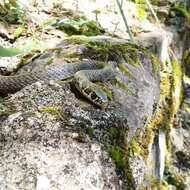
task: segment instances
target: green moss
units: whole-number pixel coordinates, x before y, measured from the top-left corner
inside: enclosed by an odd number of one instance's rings
[[[89,127],[87,127],[86,130],[86,132],[89,136],[91,139],[94,135],[94,129]]]
[[[90,21],[86,19],[81,17],[82,18],[73,18],[66,20],[63,22],[57,22],[52,25],[59,29],[64,31],[67,35],[71,36],[72,35],[79,35],[94,36],[99,35],[104,33],[104,31],[102,27],[96,22],[94,21]]]
[[[157,57],[153,54],[151,54],[150,57],[152,65],[154,75],[157,75],[159,73],[160,67],[160,62]]]
[[[153,122],[153,125],[158,126],[161,128],[163,128],[164,127],[166,131],[166,127],[170,127],[170,125],[172,122],[173,117],[174,115],[172,107],[173,106],[172,96],[173,77],[174,76],[170,73],[165,71],[161,71],[160,76],[161,76],[160,83],[160,96],[159,107],[155,116],[155,118]]]
[[[16,112],[17,112],[17,110],[15,106],[12,102],[8,102],[7,104],[6,99],[7,98],[1,98],[0,96],[0,117],[5,117],[10,115]]]
[[[126,148],[126,129],[112,127],[106,130],[104,135],[100,137],[98,137],[103,145],[104,149],[105,147],[106,149],[116,166],[116,170],[120,175],[124,175],[124,171],[126,167],[126,157],[125,155],[126,151],[125,146]],[[78,135],[75,139],[79,142],[85,142],[87,135],[92,139],[95,138],[96,140],[96,135],[94,135],[94,129],[87,126],[86,127],[86,123],[80,122],[75,125],[75,129],[78,133]]]
[[[123,169],[125,166],[124,155],[124,151],[118,146],[114,146],[116,147],[110,147],[108,150],[108,151],[110,155],[110,156],[116,165],[117,169],[119,170],[123,170]]]
[[[150,0],[151,4],[154,5],[158,5],[159,4],[159,0]]]
[[[112,84],[121,89],[126,90],[128,94],[132,96],[133,95],[134,95],[133,91],[129,88],[129,86],[118,77],[116,77],[116,78],[112,83]]]
[[[183,151],[178,151],[174,154],[176,155],[178,164],[182,167],[188,169],[190,169],[190,153]]]
[[[185,180],[184,178],[180,173],[172,171],[168,168],[166,168],[165,171],[165,180],[166,180],[168,184],[174,185],[177,189],[182,190],[185,188]]]
[[[133,2],[137,4],[145,4],[147,2],[144,0],[130,0]]]
[[[147,17],[147,13],[144,6],[140,5],[137,7],[137,11],[138,17],[140,20],[145,20]]]
[[[146,127],[144,134],[140,143],[138,144],[140,144],[141,152],[140,152],[142,157],[146,160],[149,154],[149,145],[152,144],[153,141],[155,136],[154,128],[156,128],[157,127],[154,122],[154,118],[153,121],[147,126]]]
[[[89,21],[84,23],[80,26],[80,32],[82,35],[91,36],[99,35],[103,33],[105,31],[100,27],[101,26],[96,23],[98,22],[93,21]]]
[[[142,150],[138,142],[134,137],[130,142],[130,148],[131,150],[129,151],[132,151],[132,154],[137,155],[138,155],[142,154]]]
[[[83,122],[81,121],[77,123],[76,122],[74,130],[78,133],[78,135],[75,139],[79,142],[83,142],[89,137],[91,140],[94,136],[94,128],[89,127],[86,123],[87,122]]]
[[[124,174],[125,167],[126,163],[125,154],[126,156],[126,131],[127,130],[118,128],[112,127],[108,129],[107,133],[108,141],[104,142],[105,147],[107,147],[107,150],[111,157],[113,161],[116,165],[117,172]]]
[[[137,4],[142,4],[140,5],[145,4],[146,4],[146,1],[144,0],[130,0],[133,2]],[[163,1],[161,0],[150,0],[150,3],[153,5],[157,5],[161,2]]]
[[[49,107],[44,107],[39,109],[40,112],[44,113],[48,113],[55,116],[60,116],[61,107],[55,106],[47,106]]]
[[[87,37],[83,35],[77,36],[78,35],[74,35],[70,37],[65,40],[70,44],[82,44],[87,45],[90,41],[91,40]]]
[[[190,14],[184,5],[176,5],[176,6],[171,8],[171,10],[176,12],[178,16],[185,17],[187,21],[188,26],[190,27]]]
[[[186,64],[190,64],[190,52],[187,50],[185,50],[183,54],[183,59],[185,63]]]
[[[64,31],[67,35],[71,36],[72,35],[80,35],[79,28],[75,26],[71,25],[73,24],[66,23],[64,24],[57,27],[57,28]]]
[[[136,67],[140,65],[141,63],[140,56],[142,53],[143,55],[145,51],[146,50],[134,44],[129,44],[131,43],[125,44],[120,44],[112,45],[108,42],[94,41],[92,38],[91,40],[88,38],[83,36],[77,37],[79,36],[75,36],[68,39],[69,43],[78,44],[85,44],[88,48],[88,49],[85,54],[85,51],[84,53],[84,57],[90,57],[96,55],[98,55],[98,58],[102,60],[102,61],[106,61],[109,59],[107,58],[113,57],[113,53],[115,53],[118,57],[118,61],[122,63],[123,63],[124,60],[127,64],[130,64]]]
[[[141,138],[132,139],[129,145],[128,149],[129,155],[132,159],[134,155],[138,155],[142,156],[145,161],[148,157],[149,153],[149,146],[153,143],[155,135],[158,129],[163,128],[167,131],[170,127],[173,120],[173,118],[180,104],[180,97],[178,93],[180,92],[181,84],[181,78],[182,74],[180,64],[176,62],[171,63],[172,71],[173,72],[167,71],[167,64],[165,62],[160,73],[161,78],[160,83],[160,96],[159,107],[158,107],[154,116],[146,127],[144,134]],[[166,185],[161,184],[156,181],[149,179],[148,180],[150,183],[149,188],[150,186],[152,190],[153,189],[159,186],[161,190],[162,189],[168,189],[168,186]],[[153,66],[153,70],[155,74],[159,72],[159,62],[155,57],[151,55],[152,62]],[[178,183],[178,187],[179,187],[184,184],[182,183],[181,178],[177,178],[179,179]],[[148,188],[143,186],[142,188],[146,189]],[[130,178],[130,174],[128,177]],[[132,181],[132,177],[131,175],[131,179]]]
[[[154,117],[151,121],[146,128],[141,144],[143,152],[143,156],[147,157],[148,153],[148,146],[154,138],[155,130],[163,128],[165,130],[169,130],[170,127],[172,123],[174,116],[176,113],[179,107],[181,100],[181,89],[182,73],[180,64],[174,61],[173,63],[172,61],[172,73],[170,73],[165,70],[161,71],[160,76],[161,76],[160,83],[160,97],[159,106]],[[157,60],[152,64],[156,66],[156,71],[157,69]]]
[[[134,44],[132,44],[128,43],[130,44],[118,45],[113,46],[113,51],[114,51],[118,50],[116,51],[122,52],[119,54],[121,54],[123,59],[124,59],[126,63],[130,64],[136,67],[140,65],[141,64],[140,55],[143,54],[144,54],[145,49],[142,48]]]
[[[146,173],[145,175],[145,179],[142,183],[139,189],[140,190],[151,190],[149,189],[153,190],[157,190],[160,189],[158,190],[162,189],[160,188],[160,184],[156,178],[156,176],[151,173]]]
[[[125,144],[126,140],[125,137],[126,139],[126,130],[121,128],[116,128],[112,127],[110,128],[109,128],[107,133],[108,133],[109,138],[110,138],[112,146],[113,145],[120,145],[122,148],[124,144]]]
[[[132,79],[135,79],[135,77],[127,68],[124,64],[119,64],[118,66],[121,72],[125,74],[127,76]],[[118,81],[119,83],[119,80]]]
[[[185,69],[185,75],[190,78],[190,71],[189,73],[190,69],[190,51],[189,50],[185,50],[183,54],[183,62]]]
[[[170,190],[170,189],[167,182],[163,181],[162,182],[159,186],[160,190]]]
[[[157,189],[162,190],[170,190],[169,186],[168,186],[167,182],[163,181],[159,182],[154,175],[150,174],[146,175],[146,180],[151,182],[149,183],[145,183],[143,182],[139,189],[140,190],[151,190],[149,189],[154,190],[159,190]]]
[[[182,100],[182,83],[183,73],[181,64],[176,60],[174,60],[172,61],[173,77],[172,94],[172,107],[171,111],[174,113],[172,114],[176,114],[178,110]]]
[[[70,46],[72,47],[62,48],[55,48],[50,50],[53,51],[55,53],[54,58],[55,62],[64,61],[72,62],[73,60],[73,62],[78,61],[80,60],[82,56],[82,52],[78,51],[77,50],[78,46]]]

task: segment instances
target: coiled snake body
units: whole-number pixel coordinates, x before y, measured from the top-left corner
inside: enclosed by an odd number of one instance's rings
[[[109,80],[113,80],[115,77],[115,73],[112,67],[104,67],[96,61],[84,60],[79,63],[72,63],[58,64],[58,63],[50,65],[42,66],[35,68],[30,72],[26,72],[22,74],[7,76],[0,76],[0,95],[6,95],[18,91],[24,87],[37,81],[44,80],[42,81],[53,80],[62,80],[67,79],[73,77],[74,84],[79,91],[81,93],[92,102],[98,106],[103,107],[107,104],[108,100],[106,93],[97,85],[93,81],[99,81],[103,82]]]

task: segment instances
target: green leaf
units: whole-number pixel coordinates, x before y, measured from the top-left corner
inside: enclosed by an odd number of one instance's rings
[[[5,48],[1,46],[0,47],[0,57],[9,57],[17,55],[21,53],[21,50],[20,50],[16,48]]]
[[[21,35],[24,30],[25,29],[21,26],[20,26],[15,30],[14,35],[14,37],[17,38]]]

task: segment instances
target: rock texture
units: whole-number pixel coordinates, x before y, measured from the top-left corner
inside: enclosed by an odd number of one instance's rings
[[[75,98],[66,87],[63,89],[58,85],[54,84],[50,85],[46,85],[42,83],[37,83],[16,94],[9,99],[16,108],[12,114],[5,118],[1,115],[1,137],[0,188],[1,190],[10,189],[10,190],[33,189],[89,189],[118,189],[118,179],[115,172],[115,167],[106,152],[102,150],[100,144],[93,142],[89,139],[86,139],[85,142],[80,142],[80,134],[74,131],[76,119],[67,117],[65,112],[59,115],[58,106],[68,109],[71,105],[76,103]],[[75,108],[75,115],[84,119],[88,119],[87,112],[82,111],[80,108]],[[66,122],[67,118],[70,122]]]
[[[123,1],[123,9],[133,35],[138,37],[138,41],[152,51],[162,60],[160,76],[160,100],[158,108],[157,105],[159,97],[159,80],[157,75],[153,74],[152,65],[143,53],[141,57],[141,65],[130,65],[131,59],[124,63],[125,66],[135,78],[127,76],[124,80],[131,91],[127,91],[112,83],[104,84],[112,93],[108,107],[104,110],[96,108],[79,94],[70,82],[65,84],[47,83],[42,82],[32,85],[13,95],[1,100],[0,107],[0,136],[1,141],[0,162],[1,166],[0,173],[0,188],[10,190],[15,189],[73,189],[129,189],[142,190],[146,189],[189,190],[190,183],[189,174],[189,127],[190,121],[189,96],[190,92],[189,35],[189,14],[186,10],[185,5],[189,5],[183,0],[150,0],[158,17],[159,23],[145,1]],[[96,1],[78,0],[45,0],[41,1],[23,0],[17,4],[26,14],[20,16],[14,29],[8,28],[5,32],[0,24],[0,40],[2,46],[22,48],[23,44],[27,44],[24,49],[32,49],[43,50],[54,45],[66,36],[73,34],[93,35],[110,33],[114,35],[124,36],[125,40],[129,37],[120,14],[115,0]],[[0,66],[8,66],[8,71],[13,71],[18,65],[20,57],[0,59]],[[182,79],[183,75],[180,63],[176,62],[176,58],[185,62],[185,85],[183,107],[177,112],[180,104],[182,87]],[[20,20],[29,23],[29,30],[18,33],[16,28],[20,29]],[[10,12],[3,17],[7,21],[13,19]],[[34,43],[31,31],[35,31],[37,43]],[[46,62],[42,56],[33,63]],[[157,111],[149,124],[151,116],[157,106]],[[104,29],[100,28],[99,24],[89,21],[89,19],[100,23]],[[162,43],[156,36],[164,37]],[[87,19],[77,11],[82,11]],[[51,57],[55,54],[44,54]],[[73,54],[71,53],[69,59],[70,62]],[[33,55],[31,61],[35,57],[40,55]],[[137,56],[131,55],[132,60]],[[163,48],[157,48],[160,44]],[[184,53],[184,47],[188,51]]]
[[[159,100],[159,82],[158,71],[154,69],[150,58],[146,53],[140,53],[140,63],[139,65],[123,64],[136,77],[132,78],[121,73],[131,92],[111,83],[106,84],[113,94],[108,106],[104,111],[94,106],[79,94],[73,86],[72,82],[60,83],[40,81],[30,86],[25,87],[21,91],[1,100],[0,122],[0,130],[1,148],[0,155],[1,159],[0,164],[0,189],[14,190],[53,189],[77,189],[127,189],[127,184],[123,169],[127,174],[127,169],[124,164],[126,159],[125,150],[126,144],[140,131],[144,131],[144,127],[154,113]],[[139,178],[137,183],[142,182],[143,178],[142,172],[140,172],[141,178]],[[138,178],[138,171],[134,177]],[[37,60],[42,59],[39,56]]]

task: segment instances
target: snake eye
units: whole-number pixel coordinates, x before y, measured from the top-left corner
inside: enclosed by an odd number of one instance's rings
[[[90,96],[92,100],[96,100],[97,96],[98,95],[94,92],[93,91],[90,95]]]

